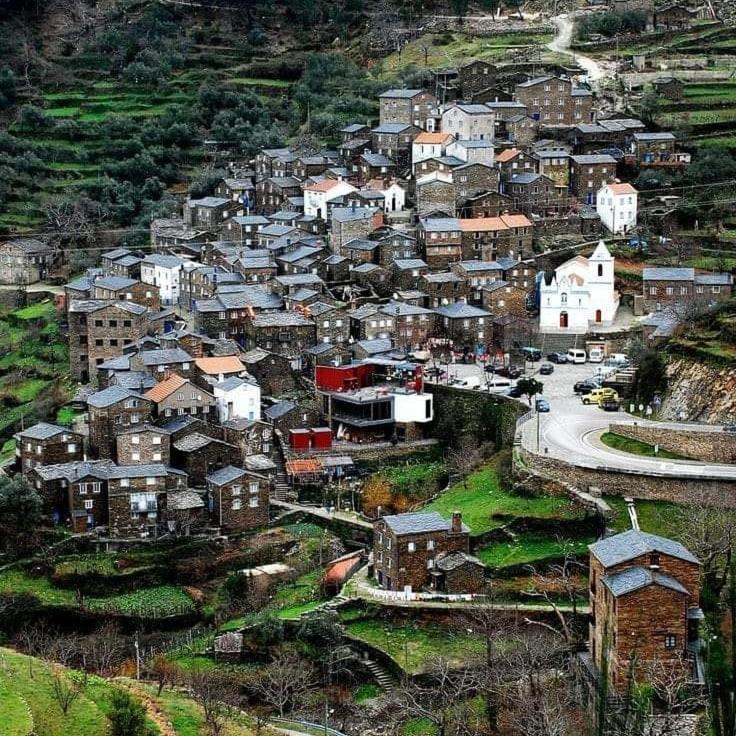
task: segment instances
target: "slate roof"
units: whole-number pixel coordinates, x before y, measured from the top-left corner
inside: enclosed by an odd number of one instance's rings
[[[14,238],[16,239],[7,240],[5,244],[12,245],[25,253],[25,254],[30,255],[37,253],[44,253],[49,252],[52,250],[49,245],[35,238]]]
[[[636,566],[619,572],[602,576],[602,582],[611,592],[616,597],[623,596],[650,585],[658,585],[675,591],[685,595],[689,595],[687,589],[673,577],[640,566]]]
[[[116,261],[122,257],[132,255],[131,251],[125,248],[119,248],[103,253],[101,256],[102,259],[106,259]]]
[[[144,464],[142,465],[118,466],[113,465],[108,468],[107,477],[111,479],[138,477],[161,477],[169,475],[174,475],[185,476],[186,472],[160,464]]]
[[[172,491],[167,493],[167,508],[175,510],[186,510],[205,507],[205,503],[201,495],[192,490],[185,490],[181,491]]]
[[[173,445],[175,449],[184,452],[191,452],[202,448],[213,443],[221,443],[221,441],[198,432],[194,432],[179,439]]]
[[[589,546],[590,552],[607,568],[635,558],[644,554],[655,552],[668,555],[695,564],[700,564],[698,559],[680,543],[663,537],[635,530],[630,530],[599,541]]]
[[[379,247],[379,242],[361,238],[355,238],[343,244],[342,247],[346,249],[362,251],[369,251],[374,250]]]
[[[147,390],[151,388],[156,384],[156,380],[147,371],[130,371],[124,370],[114,374],[111,379],[111,384],[134,391]]]
[[[390,89],[379,95],[379,98],[391,98],[410,99],[420,94],[425,90],[422,89]]]
[[[103,390],[90,395],[87,399],[87,404],[95,408],[104,408],[124,400],[131,398],[143,399],[144,397],[138,393],[114,384]]]
[[[729,285],[733,283],[733,276],[728,273],[710,273],[706,274],[695,274],[695,283],[701,285]]]
[[[450,531],[451,527],[451,521],[444,518],[437,512],[414,512],[381,517],[387,526],[397,535],[424,533],[439,531]],[[469,532],[469,528],[463,523],[462,528],[463,532]]]
[[[145,366],[150,366],[167,365],[175,363],[189,363],[193,362],[193,357],[181,348],[178,347],[174,348],[162,349],[142,351],[139,356]]]
[[[269,419],[273,420],[285,415],[297,407],[296,402],[289,400],[283,400],[285,401],[280,401],[264,410],[264,416]]]
[[[581,165],[596,164],[615,164],[616,160],[611,156],[607,154],[590,154],[586,155],[574,155],[570,157],[574,162]]]
[[[642,271],[642,278],[644,281],[651,280],[676,281],[694,281],[695,277],[695,271],[693,268],[679,267],[645,267]]]
[[[416,315],[430,314],[431,310],[418,306],[407,304],[403,302],[394,301],[390,301],[389,304],[383,306],[379,309],[384,314],[393,316],[398,314],[399,316]]]
[[[420,221],[423,228],[429,232],[449,232],[460,231],[460,222],[458,218],[428,218],[420,220]]]
[[[542,176],[537,173],[521,173],[519,174],[513,174],[510,183],[515,184],[515,183],[522,184],[530,184],[538,180]]]
[[[632,135],[635,141],[674,141],[676,136],[671,132],[636,132]]]
[[[362,153],[361,158],[371,166],[380,166],[384,167],[395,166],[394,162],[383,154],[369,153]]]
[[[474,556],[464,552],[454,552],[437,558],[436,563],[436,568],[445,572],[453,570],[466,563],[470,563],[485,567],[485,565],[481,560]]]
[[[193,200],[189,200],[191,205],[206,207],[217,207],[226,205],[229,203],[229,199],[218,197],[212,196],[208,196],[203,198]]]
[[[355,273],[364,274],[371,273],[381,268],[377,264],[369,263],[362,263],[355,267],[351,270]]]
[[[470,261],[462,261],[457,264],[467,272],[494,270],[503,270],[500,264],[496,261],[468,260]]]
[[[104,479],[108,478],[108,471],[113,462],[107,460],[101,460],[97,461],[77,461],[73,462],[40,466],[35,467],[34,471],[40,476],[42,480],[48,481],[61,479],[65,479],[70,482],[88,476]]]
[[[27,429],[17,433],[17,436],[26,439],[41,440],[45,440],[60,434],[66,433],[69,434],[73,433],[72,429],[49,423],[44,422],[40,422]]]
[[[257,314],[252,320],[253,327],[268,327],[272,326],[283,327],[293,327],[314,325],[315,324],[300,312],[294,311],[287,311],[285,312],[278,312]]]
[[[130,287],[139,282],[135,279],[118,276],[106,276],[92,280],[92,285],[94,286],[116,291]]]
[[[375,355],[388,352],[392,349],[392,341],[388,339],[377,338],[379,339],[365,340],[356,341],[355,345],[359,346],[361,349],[369,355]]]
[[[428,268],[428,264],[424,260],[417,258],[413,259],[396,259],[393,261],[398,270],[406,270]]]
[[[225,485],[247,474],[246,471],[241,468],[234,467],[230,465],[214,471],[207,475],[207,481],[214,485],[221,486]]]
[[[382,134],[398,134],[409,128],[414,127],[409,124],[394,122],[392,123],[384,123],[372,129],[371,133]]]
[[[183,265],[183,260],[175,256],[162,254],[152,254],[147,256],[143,260],[143,264],[149,265],[154,265],[165,268],[177,268]]]
[[[437,307],[434,311],[441,316],[451,318],[461,318],[490,317],[491,313],[485,310],[469,305],[462,303],[456,303]]]

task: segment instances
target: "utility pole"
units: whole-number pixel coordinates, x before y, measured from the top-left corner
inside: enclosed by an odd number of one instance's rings
[[[139,642],[139,633],[140,632],[136,631],[134,642],[135,653],[136,657],[136,679],[140,681],[141,675],[140,647]]]
[[[537,423],[537,443],[536,441],[537,449],[537,453],[539,453],[540,445],[540,413],[538,409],[537,409],[536,413]]]

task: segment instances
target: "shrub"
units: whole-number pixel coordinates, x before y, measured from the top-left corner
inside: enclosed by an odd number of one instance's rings
[[[111,724],[111,730],[112,736],[153,736],[146,722],[146,712],[144,706],[129,693],[123,690],[115,688],[112,693],[109,712],[108,716]]]

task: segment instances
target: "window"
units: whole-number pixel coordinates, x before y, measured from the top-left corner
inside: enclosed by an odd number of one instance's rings
[[[161,452],[154,452],[152,456],[152,457],[155,462],[159,462],[162,460],[162,456]]]
[[[137,435],[132,435],[131,438],[131,443],[135,445],[139,444],[140,440],[139,436]]]
[[[251,496],[249,500],[249,507],[252,508],[257,508],[259,505],[259,497],[257,496]]]
[[[677,638],[675,634],[669,633],[665,635],[665,648],[672,649],[676,648],[677,644]]]
[[[84,506],[85,510],[89,510],[93,509],[94,503],[95,502],[91,499],[86,499],[84,502]]]
[[[704,289],[703,286],[697,286],[696,288],[696,292],[699,294],[703,294],[704,293]]]
[[[411,553],[415,552],[416,550],[416,546],[414,542],[409,542],[408,544],[407,551]]]
[[[146,484],[147,486],[151,486],[156,484],[156,478],[154,477],[146,477]]]
[[[250,494],[258,494],[260,489],[260,487],[258,481],[251,481],[249,484],[249,490]]]
[[[711,290],[713,294],[719,294],[721,290],[721,287],[719,286],[712,286],[712,288]]]
[[[237,498],[236,498],[232,500],[232,509],[235,510],[240,510],[241,508],[241,499]]]
[[[680,289],[680,294],[683,295],[687,295],[688,291],[687,287],[683,286],[681,286]]]
[[[651,286],[649,290],[650,295],[652,296],[656,296],[657,294],[657,287],[655,286]]]
[[[131,455],[132,460],[135,461],[140,461],[140,453],[138,452],[133,452]]]
[[[433,569],[434,567],[434,560],[430,558],[430,559],[427,560],[427,569]]]
[[[74,443],[69,443],[67,446],[67,452],[70,453],[75,453],[76,451],[76,444]]]
[[[129,487],[130,483],[128,478],[121,478],[120,481],[120,487]]]
[[[434,540],[431,539],[427,541],[427,550],[431,551],[434,550]]]
[[[667,286],[669,287],[666,287],[666,293],[667,295],[671,295],[674,293],[674,289],[675,288]]]

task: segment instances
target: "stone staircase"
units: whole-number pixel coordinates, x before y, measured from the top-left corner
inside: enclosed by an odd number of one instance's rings
[[[538,339],[544,360],[547,354],[554,352],[559,352],[566,353],[569,348],[585,347],[585,336],[572,334],[543,333],[538,336]]]
[[[371,673],[379,686],[384,690],[388,691],[396,687],[398,683],[395,677],[374,660],[364,658],[361,661]]]
[[[275,450],[272,457],[273,461],[276,466],[276,472],[274,477],[273,496],[276,500],[288,502],[292,500],[292,491],[288,481],[283,453],[279,443],[276,443]]]

